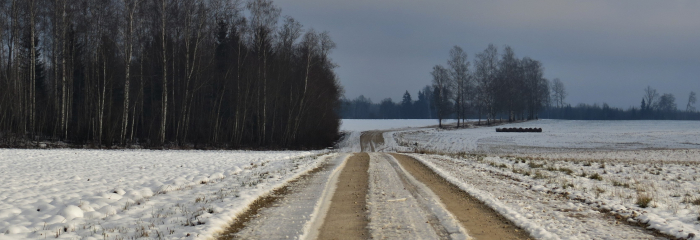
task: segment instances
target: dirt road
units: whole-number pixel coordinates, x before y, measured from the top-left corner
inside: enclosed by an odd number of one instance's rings
[[[385,132],[379,131],[366,131],[368,132],[363,132],[360,139],[360,143],[362,151],[363,152],[373,152],[377,151],[377,147],[381,146],[384,144],[384,140],[383,133]]]
[[[501,193],[520,183],[501,183],[490,178],[501,179],[478,169],[463,176],[461,170],[455,173],[453,167],[465,164],[459,159],[445,158],[457,162],[434,161],[442,157],[435,155],[419,155],[376,152],[385,150],[383,132],[379,131],[362,132],[358,143],[353,143],[353,149],[361,149],[362,153],[339,153],[329,156],[321,166],[267,196],[262,197],[253,203],[248,211],[240,215],[227,231],[220,235],[220,239],[534,239],[531,235],[485,204],[441,176],[444,170],[454,174],[467,183],[475,183],[474,187],[489,193]],[[665,239],[660,236],[651,236],[641,228],[634,228],[614,221],[596,221],[588,222],[580,215],[572,215],[565,209],[545,209],[558,217],[539,219],[526,216],[536,223],[559,219],[566,219],[573,224],[570,233],[594,239],[617,239],[631,237],[637,239]],[[546,198],[524,189],[513,193],[508,199],[528,198],[523,204],[540,204],[536,201],[554,202],[559,200]],[[526,221],[525,226],[537,236],[554,239],[567,236],[546,231]],[[483,179],[499,184],[483,184]],[[429,167],[424,164],[440,164],[439,168],[433,165]],[[581,212],[586,207],[576,205]]]
[[[408,238],[441,239],[529,239],[528,234],[458,188],[452,185],[413,158],[400,154],[368,153],[338,154],[330,158],[318,168],[270,194],[255,201],[249,210],[243,214],[218,239],[276,239],[281,238],[304,239],[404,239]],[[372,152],[383,145],[382,132],[368,132],[361,136],[362,151]]]
[[[367,212],[366,203],[366,197],[368,189],[368,176],[370,156],[366,153],[358,153],[347,159],[343,170],[338,177],[337,187],[331,200],[331,203],[319,233],[318,239],[366,239],[369,237]]]
[[[409,173],[419,181],[429,187],[439,198],[446,208],[459,222],[468,232],[471,237],[478,239],[530,239],[529,235],[524,231],[500,215],[490,208],[452,184],[448,182],[437,174],[414,158],[400,154],[391,154]]]

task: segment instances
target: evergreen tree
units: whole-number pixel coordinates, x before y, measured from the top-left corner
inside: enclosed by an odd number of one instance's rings
[[[406,91],[403,96],[401,104],[401,118],[405,119],[409,119],[414,118],[413,109],[413,102],[410,93]]]

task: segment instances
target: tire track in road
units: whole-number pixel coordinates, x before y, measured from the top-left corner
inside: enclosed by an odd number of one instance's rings
[[[355,155],[347,159],[342,171],[339,176],[337,183],[337,187],[331,201],[330,206],[320,230],[318,239],[369,239],[369,234],[367,226],[369,221],[367,215],[367,208],[366,199],[368,188],[370,157],[367,153],[356,153]]]
[[[382,146],[384,143],[383,132],[381,131],[368,131],[366,132],[362,132],[360,139],[361,143],[361,151],[364,152],[374,152],[378,149],[375,148]]]
[[[417,180],[424,184],[434,193],[439,197],[439,200],[445,207],[459,222],[468,232],[471,236],[477,239],[531,239],[528,233],[511,222],[478,200],[474,198],[456,186],[450,183],[417,160],[405,155],[392,153],[391,155],[395,158],[406,171]]]
[[[467,233],[444,207],[440,202],[435,194],[423,184],[418,181],[402,168],[394,158],[387,154],[372,153],[371,157],[370,176],[370,203],[371,218],[370,227],[373,239],[470,239]]]
[[[393,153],[391,155],[402,167],[394,166],[398,173],[401,167],[408,173],[407,176],[403,176],[404,183],[408,175],[426,186],[437,196],[438,200],[445,208],[459,223],[468,233],[472,237],[479,239],[533,239],[527,232],[514,224],[483,203],[478,200],[449,182],[418,161],[405,155]],[[383,132],[377,131],[371,131],[362,133],[361,142],[364,151],[375,151],[374,146],[380,146],[384,143]]]
[[[319,212],[319,202],[322,202],[328,184],[332,184],[329,179],[333,179],[333,175],[340,169],[344,168],[343,163],[347,158],[347,154],[339,154],[330,157],[320,166],[301,176],[291,181],[286,185],[275,190],[270,194],[260,197],[252,203],[247,211],[239,215],[233,223],[222,233],[218,235],[218,240],[239,239],[301,239],[308,233],[308,229],[313,226]]]

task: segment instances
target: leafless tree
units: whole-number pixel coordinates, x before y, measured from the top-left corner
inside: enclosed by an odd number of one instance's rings
[[[439,123],[439,127],[442,128],[442,120],[448,117],[451,112],[450,100],[452,96],[449,85],[450,83],[449,71],[444,67],[440,65],[435,65],[431,73],[433,80],[432,79],[434,101],[433,102],[434,106],[436,110]]]
[[[671,112],[676,111],[677,107],[676,103],[675,102],[675,96],[672,94],[666,93],[661,96],[657,104],[657,109],[664,112]]]
[[[127,136],[127,132],[129,120],[130,99],[129,92],[130,94],[131,63],[133,58],[134,40],[134,31],[135,33],[134,25],[137,20],[135,18],[140,7],[140,0],[122,0],[124,5],[122,16],[122,27],[121,31],[123,39],[122,40],[123,43],[122,48],[123,53],[125,70],[124,85],[124,94],[122,120],[122,124],[120,140],[122,144],[125,143]]]
[[[693,91],[691,91],[689,95],[688,102],[686,107],[686,111],[689,112],[694,112],[696,111],[695,104],[697,100],[696,97],[696,93]]]
[[[656,89],[654,89],[649,86],[646,86],[648,87],[644,89],[644,100],[646,100],[647,109],[653,110],[658,108],[658,103],[657,99],[659,96]]]
[[[507,114],[509,121],[514,121],[518,113],[517,111],[521,108],[519,105],[523,103],[521,92],[523,85],[522,71],[520,71],[520,60],[515,55],[514,51],[510,46],[506,46],[499,62],[499,73],[496,79],[497,97],[498,100],[497,107]]]
[[[554,78],[552,81],[552,98],[557,108],[560,108],[564,107],[564,101],[567,95],[567,92],[563,83],[559,78]]]
[[[467,54],[458,46],[454,46],[450,51],[450,57],[448,61],[450,81],[450,88],[452,89],[455,106],[455,110],[458,128],[460,125],[460,120],[464,120],[466,116],[468,101],[471,95],[470,92],[472,88],[471,85],[469,73],[469,66],[470,64],[467,59]]]
[[[498,72],[498,50],[493,44],[489,44],[488,48],[476,55],[475,66],[475,79],[477,83],[477,99],[479,110],[485,112],[487,116],[487,122],[489,125],[494,118],[495,120],[496,110],[495,104],[496,100],[496,80]],[[482,117],[480,113],[478,117]]]
[[[199,144],[222,147],[279,147],[292,148],[325,147],[337,140],[339,123],[336,111],[342,93],[330,55],[335,46],[328,32],[305,31],[292,17],[286,18],[282,27],[276,26],[281,11],[268,0],[235,1],[223,0],[109,0],[99,1],[77,0],[0,0],[0,86],[4,91],[0,91],[0,131],[12,141],[29,141],[36,138],[102,146],[143,144],[154,147],[161,146]]]

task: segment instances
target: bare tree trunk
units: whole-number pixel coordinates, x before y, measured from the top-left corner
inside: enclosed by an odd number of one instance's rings
[[[262,144],[266,144],[267,138],[266,134],[267,116],[267,78],[267,49],[264,49],[263,56],[263,108],[262,127],[261,142]]]
[[[54,93],[53,95],[54,99],[54,108],[53,110],[56,117],[61,116],[60,111],[61,107],[59,99],[59,64],[58,55],[60,54],[59,45],[60,37],[58,20],[60,13],[58,5],[58,0],[55,0],[54,4],[54,8],[53,29],[53,42],[52,53],[53,51],[52,64],[54,72],[52,77]],[[58,140],[59,136],[59,131],[61,128],[61,121],[55,121],[53,129],[53,138]]]
[[[98,114],[99,124],[98,128],[99,130],[98,139],[98,143],[101,148],[102,145],[102,140],[104,124],[104,118],[103,120],[105,106],[106,92],[107,79],[106,66],[106,57],[103,51],[102,56],[102,87],[99,102],[99,110]]]
[[[61,103],[61,127],[62,135],[64,140],[68,138],[67,115],[67,90],[67,65],[66,61],[67,55],[67,46],[66,35],[67,29],[66,8],[67,0],[63,0],[62,27],[61,37],[62,43],[62,66]]]
[[[131,127],[129,141],[133,143],[134,134],[134,130],[136,123],[137,105],[139,101],[142,101],[143,89],[143,55],[140,59],[139,64],[140,62],[139,69],[139,75],[140,79],[139,84],[139,89],[138,94],[133,107],[133,111],[131,123]]]
[[[193,76],[197,67],[197,59],[199,47],[202,40],[202,31],[205,17],[200,18],[199,24],[195,26],[197,32],[194,41],[194,46],[193,48],[189,38],[191,29],[190,23],[192,21],[192,12],[187,12],[185,34],[185,69],[186,70],[185,77],[185,91],[182,109],[182,115],[178,125],[178,136],[181,131],[183,136],[181,140],[183,143],[186,139],[189,123],[188,125],[192,100],[193,96],[190,90]],[[192,58],[190,61],[190,52],[192,52]]]
[[[308,87],[308,83],[311,65],[311,57],[312,50],[310,46],[307,53],[306,72],[304,79],[304,86],[299,106],[299,110],[296,117],[295,122],[294,130],[292,136],[292,141],[296,141],[298,131],[301,121],[301,117],[303,110],[305,107],[304,103],[306,98],[306,95]]]
[[[162,0],[161,9],[161,33],[163,70],[163,80],[162,109],[162,115],[160,139],[161,144],[165,144],[166,134],[167,106],[168,97],[167,96],[168,92],[167,87],[167,65],[166,44],[165,39],[166,31],[165,33],[166,27],[166,0]]]
[[[237,44],[238,45],[236,67],[236,99],[235,115],[233,136],[232,137],[234,145],[239,145],[239,137],[241,134],[240,129],[243,124],[241,117],[242,117],[240,113],[243,100],[241,92],[241,75],[240,77],[241,65],[242,45],[239,41]]]
[[[124,49],[125,57],[125,71],[124,94],[124,102],[122,118],[122,126],[120,140],[122,145],[126,143],[126,136],[128,127],[129,119],[129,108],[130,80],[130,70],[131,60],[133,52],[133,32],[134,16],[139,0],[135,0],[130,3],[134,5],[129,6],[127,0],[123,0],[127,11],[127,25],[125,41],[125,51]]]
[[[36,36],[36,9],[36,0],[30,0],[29,3],[30,27],[30,39],[31,45],[30,54],[31,64],[30,68],[29,99],[29,109],[30,135],[31,133],[30,139],[35,139],[35,109],[36,99],[35,95],[36,74],[36,40],[35,42]]]

